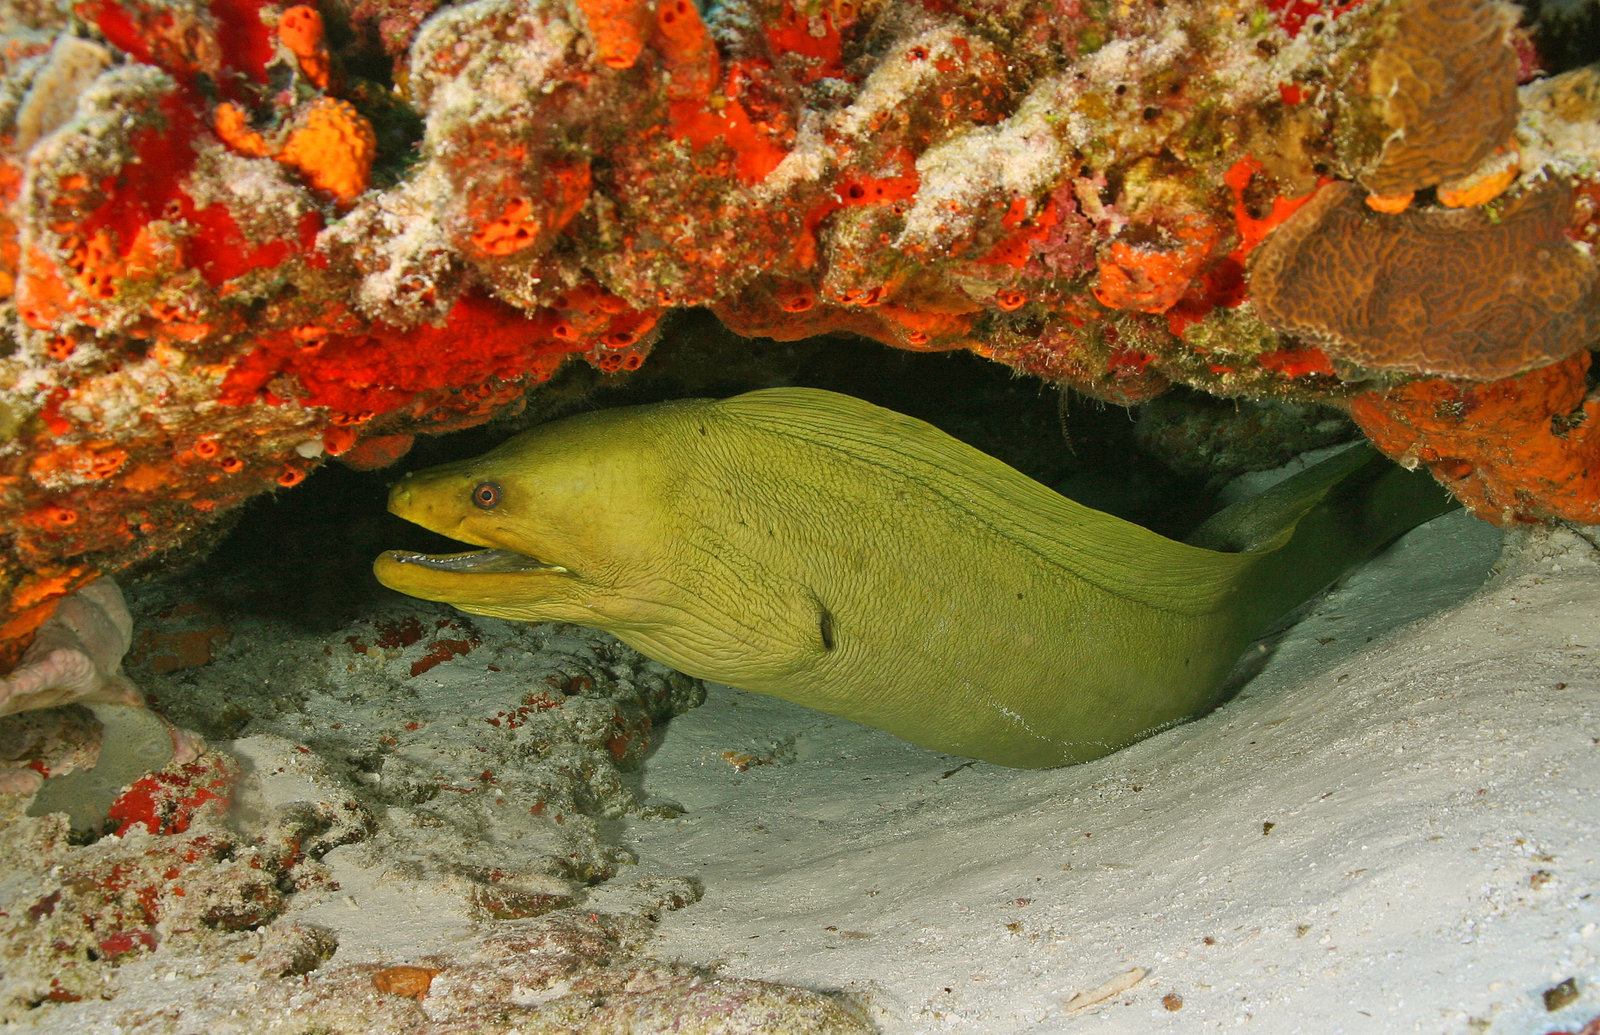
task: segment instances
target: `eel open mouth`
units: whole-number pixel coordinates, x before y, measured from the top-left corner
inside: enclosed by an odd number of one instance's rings
[[[466,574],[505,574],[535,571],[561,573],[567,570],[561,566],[543,563],[532,557],[509,550],[492,548],[447,555],[433,555],[407,551],[391,550],[386,553],[394,563],[415,565],[426,569]]]

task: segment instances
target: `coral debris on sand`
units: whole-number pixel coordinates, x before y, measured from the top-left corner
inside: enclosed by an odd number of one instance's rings
[[[121,673],[122,660],[132,642],[132,620],[119,587],[110,579],[95,580],[65,599],[40,627],[16,671],[0,681],[0,715],[73,703],[142,704],[137,689]]]
[[[644,957],[640,948],[662,913],[698,900],[700,884],[688,876],[617,879],[633,859],[615,835],[620,820],[679,815],[671,804],[644,801],[635,774],[660,721],[700,703],[704,688],[594,631],[464,618],[438,605],[404,600],[374,616],[308,631],[303,611],[282,618],[236,610],[212,600],[239,635],[215,642],[208,663],[188,667],[156,649],[129,663],[138,679],[222,747],[140,779],[124,790],[94,838],[72,833],[61,815],[24,815],[27,793],[0,795],[0,1021],[51,1030],[165,1031],[179,1008],[187,1025],[217,1032],[544,1031],[870,1031],[836,1000],[810,991],[736,980]],[[193,583],[140,586],[133,609],[144,616],[195,596]],[[236,601],[259,588],[237,575],[219,593]],[[264,640],[282,647],[268,659],[246,645]],[[0,719],[3,728],[35,719],[36,711]]]
[[[146,709],[142,693],[122,672],[122,659],[132,642],[132,620],[119,587],[111,578],[100,578],[67,596],[37,631],[14,673],[0,681],[0,716],[45,711],[19,722],[0,720],[0,793],[34,793],[46,778],[56,777],[44,802],[51,808],[71,812],[75,826],[102,822],[121,785],[174,760],[180,764],[194,761],[204,745]],[[89,706],[99,723],[85,723],[81,708],[61,710],[62,705]]]
[[[1377,397],[1422,375],[1517,388],[1531,369],[1572,360],[1597,338],[1595,92],[1579,72],[1539,81],[1533,45],[1504,5],[1483,0],[1176,0],[1163,4],[1082,4],[1072,0],[731,0],[703,12],[687,0],[477,0],[442,8],[380,0],[326,8],[249,0],[3,0],[0,56],[0,662],[10,664],[57,598],[95,577],[184,542],[251,494],[294,485],[328,455],[370,465],[392,461],[418,432],[471,425],[512,409],[573,354],[610,373],[638,367],[668,309],[707,305],[737,332],[783,338],[846,330],[907,349],[965,349],[1123,404],[1149,399],[1177,381],[1216,395],[1328,400]],[[1509,484],[1472,434],[1441,445],[1389,447],[1414,460],[1436,451],[1473,465],[1487,487],[1465,498],[1493,521],[1594,514],[1595,494],[1553,468]],[[1560,464],[1595,465],[1594,438],[1551,431],[1590,419],[1575,405],[1504,433],[1505,443],[1565,434]],[[1404,282],[1376,311],[1361,310],[1374,277]],[[1395,420],[1393,403],[1361,408],[1368,431]],[[1509,464],[1544,464],[1553,452],[1539,445]]]

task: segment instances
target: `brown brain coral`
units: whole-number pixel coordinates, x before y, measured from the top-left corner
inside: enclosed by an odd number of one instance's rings
[[[1368,87],[1391,131],[1374,168],[1360,178],[1375,195],[1402,195],[1468,173],[1508,138],[1516,122],[1518,57],[1506,38],[1511,24],[1505,7],[1480,0],[1407,0],[1399,4],[1391,35],[1369,66]]]
[[[1363,204],[1361,190],[1349,184],[1333,184],[1324,189],[1280,227],[1253,255],[1249,282],[1255,306],[1265,320],[1278,329],[1318,340],[1330,356],[1373,369],[1489,380],[1506,377],[1568,357],[1600,336],[1600,266],[1564,236],[1572,205],[1570,191],[1554,183],[1523,195],[1498,210],[1423,210],[1394,215],[1375,214]]]

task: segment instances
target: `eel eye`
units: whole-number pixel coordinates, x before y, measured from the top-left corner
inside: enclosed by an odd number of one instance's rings
[[[492,482],[485,482],[477,484],[472,493],[472,501],[478,508],[486,510],[494,508],[501,500],[502,490],[498,485]]]

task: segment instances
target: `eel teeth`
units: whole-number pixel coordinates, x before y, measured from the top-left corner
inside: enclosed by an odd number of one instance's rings
[[[430,569],[453,572],[497,574],[529,571],[566,572],[566,568],[541,562],[534,558],[505,549],[483,549],[464,553],[445,555],[432,555],[413,552],[391,551],[392,557],[398,563],[413,564]]]

